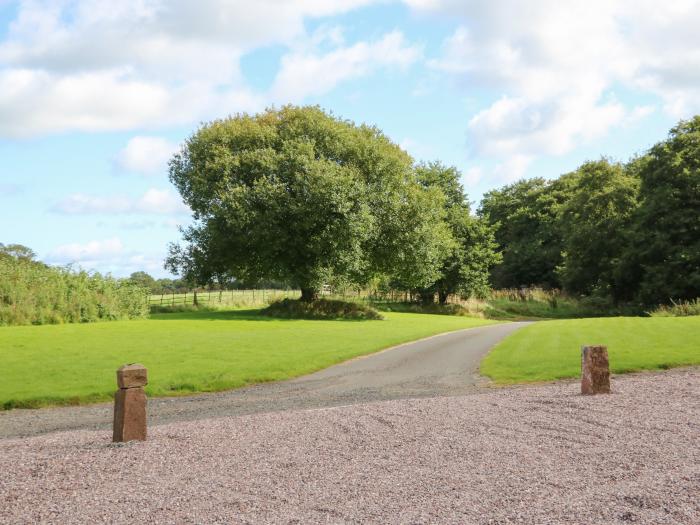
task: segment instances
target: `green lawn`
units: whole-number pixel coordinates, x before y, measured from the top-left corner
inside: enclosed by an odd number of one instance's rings
[[[607,345],[612,373],[616,373],[652,369],[662,369],[679,366],[700,364],[700,317],[649,318],[631,317],[619,317],[547,321],[538,322],[516,332],[494,348],[481,363],[481,373],[498,383],[510,383],[542,381],[580,376],[580,349],[581,345],[600,344]]]
[[[154,315],[148,320],[65,325],[0,327],[0,408],[31,407],[53,404],[72,404],[110,399],[116,387],[115,369],[123,363],[140,362],[149,369],[148,394],[152,396],[174,395],[193,392],[226,390],[253,383],[284,379],[308,373],[348,359],[397,344],[444,332],[493,323],[486,320],[453,316],[400,313],[385,313],[385,321],[328,321],[280,320],[259,316],[255,310]]]

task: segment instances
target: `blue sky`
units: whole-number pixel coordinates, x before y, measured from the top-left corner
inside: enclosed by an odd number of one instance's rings
[[[26,244],[52,264],[77,263],[84,267],[123,276],[140,269],[164,277],[162,262],[168,243],[179,239],[178,225],[187,224],[190,216],[167,179],[166,160],[201,122],[243,111],[254,112],[274,104],[317,104],[347,119],[376,124],[418,160],[439,160],[459,167],[470,198],[477,203],[484,192],[527,176],[556,177],[586,160],[607,156],[624,161],[664,138],[670,126],[700,111],[700,1],[671,2],[618,0],[558,1],[474,0],[302,0],[245,2],[208,0],[38,1],[0,2],[0,242]]]

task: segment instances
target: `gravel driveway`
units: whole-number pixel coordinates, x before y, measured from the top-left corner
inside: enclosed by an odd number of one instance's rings
[[[575,381],[535,387],[509,388],[466,396],[387,401],[332,408],[278,412],[168,424],[154,428],[148,442],[112,445],[107,431],[74,431],[21,439],[0,440],[0,523],[271,523],[532,523],[542,524],[633,523],[700,523],[700,368],[613,378],[614,394],[591,397],[580,396]]]

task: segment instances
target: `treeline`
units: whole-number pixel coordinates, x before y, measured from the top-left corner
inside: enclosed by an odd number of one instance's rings
[[[170,163],[170,178],[194,214],[195,224],[184,232],[184,244],[172,245],[165,267],[198,285],[224,282],[235,277],[249,283],[271,278],[302,290],[302,301],[312,301],[324,285],[410,290],[425,302],[444,301],[451,295],[485,296],[491,288],[543,287],[608,304],[642,307],[698,298],[700,291],[700,116],[673,127],[667,139],[626,164],[603,159],[585,164],[553,181],[537,178],[524,180],[486,194],[476,214],[472,214],[457,170],[438,163],[418,164],[377,128],[339,119],[315,107],[286,106],[254,115],[239,115],[207,124],[196,131]]]
[[[288,284],[277,281],[266,280],[254,282],[246,282],[238,280],[234,278],[217,280],[213,280],[207,283],[199,283],[180,278],[173,279],[167,278],[160,278],[156,279],[145,271],[138,271],[132,273],[126,280],[134,284],[142,287],[148,289],[151,295],[171,294],[175,293],[177,294],[189,292],[195,290],[206,290],[210,291],[229,290],[252,289],[290,289]]]
[[[531,287],[560,288],[572,294],[601,298],[616,304],[630,302],[642,305],[669,304],[673,301],[689,301],[700,297],[700,116],[672,128],[667,139],[655,145],[645,154],[623,164],[605,159],[585,163],[575,171],[550,181],[539,178],[523,180],[486,194],[477,213],[495,228],[495,236],[503,261],[491,271],[491,282],[496,288]]]
[[[32,250],[22,245],[4,245],[0,243],[0,325],[46,324],[70,323],[139,318],[148,316],[148,290],[130,282],[88,272],[48,266],[36,260]]]

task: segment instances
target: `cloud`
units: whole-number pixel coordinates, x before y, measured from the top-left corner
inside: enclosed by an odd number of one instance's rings
[[[163,269],[164,255],[155,253],[140,253],[135,250],[131,250],[126,247],[120,238],[114,237],[101,240],[93,240],[83,244],[79,243],[62,244],[51,250],[44,259],[50,264],[61,265],[76,265],[87,270],[99,269],[101,272],[110,273],[118,277],[125,277],[136,271],[142,270],[158,276],[167,274]]]
[[[73,215],[80,214],[162,214],[166,215],[181,214],[186,214],[190,212],[177,194],[167,189],[163,190],[151,188],[138,198],[132,198],[125,196],[111,196],[105,197],[79,193],[73,194],[55,204],[52,208],[54,212]]]
[[[700,110],[700,33],[696,30],[700,16],[700,2],[688,0],[660,4],[651,0],[575,0],[571,2],[548,0],[490,2],[486,0],[404,0],[409,7],[423,16],[432,13],[456,19],[460,25],[444,42],[441,54],[429,62],[431,68],[446,75],[470,95],[496,96],[469,120],[467,127],[474,154],[499,158],[508,167],[527,164],[521,159],[547,155],[562,155],[590,140],[605,136],[614,128],[639,121],[656,109],[651,106],[628,107],[614,96],[617,89],[656,95],[667,114],[679,119]]]
[[[167,170],[167,162],[178,149],[177,145],[172,143],[165,139],[160,137],[142,136],[136,136],[129,140],[125,147],[119,153],[117,159],[117,165],[124,170],[148,176],[163,173]]]
[[[323,94],[331,90],[342,81],[366,75],[382,67],[391,67],[406,68],[420,58],[422,51],[420,47],[408,45],[402,33],[394,30],[375,42],[360,42],[351,46],[339,47],[325,53],[318,53],[312,50],[302,50],[293,52],[282,57],[281,66],[271,90],[272,100],[293,101],[300,101],[309,96]]]
[[[49,262],[54,263],[66,264],[102,260],[122,254],[124,250],[124,246],[121,240],[117,237],[108,239],[91,241],[85,244],[73,243],[60,245],[55,248],[48,254],[47,258]]]
[[[305,20],[336,15],[369,4],[374,0],[347,0],[332,2],[317,0],[259,0],[253,3],[244,1],[203,0],[195,3],[188,0],[139,0],[72,2],[56,0],[22,1],[4,37],[0,42],[0,137],[23,137],[67,131],[123,130],[137,128],[156,129],[243,111],[253,111],[263,108],[267,102],[264,95],[254,92],[246,83],[240,70],[240,58],[256,48],[278,44],[286,45],[306,39]]]

